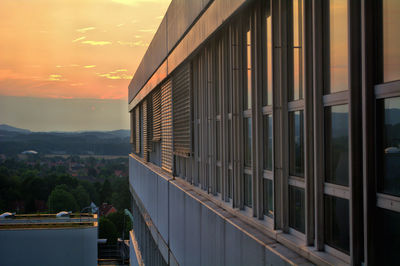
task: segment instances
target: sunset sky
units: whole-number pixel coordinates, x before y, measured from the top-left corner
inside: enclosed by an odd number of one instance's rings
[[[96,111],[97,105],[89,106],[94,102],[111,103],[110,99],[125,105],[117,111],[124,117],[120,128],[127,128],[127,87],[166,11],[171,0],[5,0],[0,0],[0,97],[2,102],[11,99],[15,101],[38,101],[30,98],[42,98],[44,106],[53,99],[88,99],[88,110]],[[12,110],[6,111],[3,106],[0,115],[0,124],[7,123],[24,128],[24,123],[14,115]],[[62,123],[57,127],[54,123],[45,127],[46,121],[37,121],[43,125],[43,130],[66,130],[70,131],[75,129],[72,124],[65,128]],[[68,112],[63,115],[77,115]],[[75,130],[85,130],[78,126]],[[15,96],[24,98],[14,100]],[[32,130],[41,131],[31,126]],[[21,120],[29,120],[28,116]],[[20,108],[25,108],[22,102]],[[41,117],[31,117],[35,120]],[[63,116],[58,117],[62,122]]]

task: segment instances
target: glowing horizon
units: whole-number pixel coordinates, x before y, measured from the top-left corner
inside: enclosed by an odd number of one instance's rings
[[[127,99],[128,85],[142,58],[168,7],[170,0],[37,0],[1,0],[0,5],[0,32],[1,36],[0,51],[0,96],[14,96],[69,99],[81,98],[98,99]]]

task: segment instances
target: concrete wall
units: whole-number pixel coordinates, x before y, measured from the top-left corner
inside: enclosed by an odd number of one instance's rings
[[[134,243],[136,240],[135,241],[133,233],[134,232],[130,231],[130,244],[129,248],[130,262],[130,266],[139,266],[139,262],[137,257],[136,254]]]
[[[173,180],[159,172],[152,171],[152,166],[145,165],[130,155],[129,163],[130,171],[130,183],[163,239],[169,246],[171,252],[180,265],[274,265],[309,264],[307,260],[278,243],[274,240],[264,236],[247,226],[241,221],[208,200],[198,195],[188,188],[183,188],[178,180]]]
[[[98,227],[81,227],[83,228],[47,229],[29,229],[7,230],[0,230],[0,265],[4,266],[13,265],[57,265],[61,266],[78,265],[97,265],[97,243]]]

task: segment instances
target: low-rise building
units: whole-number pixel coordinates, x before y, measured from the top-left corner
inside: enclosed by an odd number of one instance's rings
[[[97,265],[97,256],[98,222],[97,215],[85,214],[72,214],[67,217],[57,217],[51,214],[13,215],[13,218],[6,218],[0,219],[0,265],[63,265],[67,266],[72,265]]]

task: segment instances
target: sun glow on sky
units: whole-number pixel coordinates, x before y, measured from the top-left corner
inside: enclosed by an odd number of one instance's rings
[[[0,96],[17,96],[51,98],[64,98],[127,99],[128,85],[164,15],[171,0],[0,0]]]

